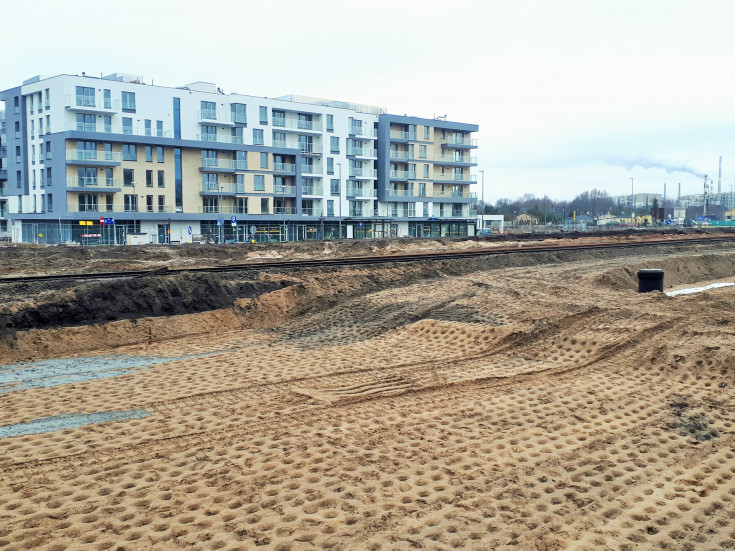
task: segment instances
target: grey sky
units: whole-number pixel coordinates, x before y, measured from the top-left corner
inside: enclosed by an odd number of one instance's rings
[[[634,177],[636,191],[662,192],[665,181],[671,194],[681,181],[683,194],[701,192],[702,179],[686,172],[668,172],[663,168],[690,167],[693,173],[708,173],[717,187],[717,158],[723,154],[723,192],[735,181],[735,68],[734,2],[722,0],[508,1],[371,0],[367,3],[331,0],[232,1],[212,0],[205,2],[156,0],[103,3],[40,0],[4,4],[2,89],[10,87],[33,75],[123,73],[141,74],[148,83],[175,86],[199,80],[215,82],[226,91],[268,96],[293,93],[387,106],[389,112],[427,117],[447,114],[447,119],[480,124],[479,170],[485,170],[485,199],[490,200],[530,193],[562,199],[594,187],[616,194],[630,193],[630,177]]]

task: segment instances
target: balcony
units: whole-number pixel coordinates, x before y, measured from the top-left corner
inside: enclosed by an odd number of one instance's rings
[[[91,205],[83,206],[80,208],[78,204],[70,204],[68,207],[68,212],[73,213],[85,212],[106,213],[150,213],[154,212],[159,213],[174,213],[174,206],[169,206],[159,207],[157,206],[153,209],[148,209],[142,204],[140,209],[121,203],[114,203],[110,206],[103,202],[96,205]]]
[[[296,187],[291,185],[274,185],[274,194],[278,195],[282,195],[287,196],[296,195]]]
[[[216,183],[202,182],[200,189],[200,195],[224,195],[241,194],[245,193],[245,188],[243,183]]]
[[[98,114],[97,113],[111,114],[120,111],[120,100],[113,101],[102,96],[92,97],[94,96],[70,95],[65,95],[65,106],[68,110],[77,112]]]
[[[460,164],[473,165],[477,165],[477,157],[473,157],[464,155],[451,155],[442,154],[438,155],[434,155],[433,162],[437,164],[444,164],[455,165]]]
[[[125,127],[100,124],[90,123],[74,123],[66,123],[64,127],[65,131],[92,132],[107,134],[117,134],[141,136],[152,136],[152,130],[138,127]],[[156,132],[155,137],[167,138],[171,139],[173,135],[172,131]]]
[[[405,161],[409,160],[411,158],[408,151],[399,151],[391,150],[390,153],[390,159],[394,160]]]
[[[407,132],[395,130],[390,130],[390,140],[407,141],[417,141],[417,136],[415,132]]]
[[[433,193],[433,197],[438,198],[445,198],[468,199],[477,199],[477,195],[475,192],[471,192],[459,190],[454,190],[452,191],[446,191],[442,192],[440,191],[436,191]]]
[[[403,190],[393,189],[388,190],[388,196],[401,197],[411,197],[415,196],[413,189]]]
[[[366,158],[377,158],[377,149],[368,149],[352,147],[348,147],[346,152],[347,156],[352,156]]]
[[[197,117],[199,124],[210,125],[216,124],[217,125],[223,125],[234,126],[233,118],[231,113],[205,109],[197,111]]]
[[[306,185],[302,187],[302,195],[319,196],[323,195],[323,190],[322,186],[312,186]]]
[[[351,206],[349,209],[349,216],[352,217],[362,217],[364,216],[362,208],[358,208]],[[370,212],[369,210],[365,212]]]
[[[103,178],[85,177],[81,178],[75,177],[67,177],[67,188],[81,188],[88,189],[92,188],[101,189],[105,189],[109,191],[120,191],[122,183],[121,179],[117,178]],[[117,189],[109,189],[111,188],[119,188]]]
[[[447,173],[443,174],[434,174],[432,180],[436,182],[464,182],[475,183],[477,182],[477,178],[476,174],[464,174]]]
[[[290,173],[295,174],[296,170],[296,165],[291,163],[274,163],[274,172],[283,173]]]
[[[359,178],[372,179],[377,178],[377,169],[365,168],[349,167],[349,176],[352,177]]]
[[[66,160],[68,164],[98,165],[105,166],[117,166],[121,164],[122,157],[120,152],[89,150],[68,149],[66,152]],[[48,153],[46,158],[50,158]]]
[[[377,190],[372,188],[366,188],[350,186],[348,185],[346,193],[348,197],[363,198],[373,198],[377,197]]]
[[[456,136],[451,136],[446,142],[441,144],[442,147],[459,148],[477,148],[477,139],[474,139],[466,137]]]
[[[243,136],[235,136],[219,134],[197,134],[195,138],[199,141],[220,143],[237,144],[243,144]]]
[[[314,121],[298,120],[287,117],[278,117],[274,116],[272,119],[272,127],[283,129],[288,131],[305,132],[322,132],[322,125],[320,121]]]
[[[297,210],[296,207],[274,207],[274,214],[289,215],[293,215],[297,214]]]
[[[199,168],[200,172],[224,172],[247,171],[247,161],[243,160],[224,159],[212,158],[201,159]]]
[[[391,170],[390,173],[390,178],[393,179],[405,180],[410,179],[418,179],[415,171]]]
[[[321,166],[305,164],[301,166],[301,175],[317,175],[322,176],[322,170]]]
[[[375,128],[363,127],[365,126],[351,125],[349,133],[352,136],[356,136],[369,139],[373,139],[377,138],[377,131]]]

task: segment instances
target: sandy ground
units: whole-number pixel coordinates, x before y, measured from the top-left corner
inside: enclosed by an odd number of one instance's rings
[[[0,549],[278,549],[722,549],[735,547],[735,332],[733,287],[673,298],[660,293],[636,294],[635,269],[663,266],[669,289],[734,278],[735,248],[650,251],[645,256],[549,258],[535,266],[497,267],[494,260],[266,276],[299,279],[299,284],[238,300],[234,308],[170,317],[19,333],[12,344],[0,349],[0,364],[63,355],[126,359],[128,368],[109,377],[71,382],[66,378],[82,365],[69,362],[49,385],[21,389],[0,385],[0,428],[66,414],[141,411],[151,415],[0,439]],[[5,370],[15,375],[31,372],[18,367]]]

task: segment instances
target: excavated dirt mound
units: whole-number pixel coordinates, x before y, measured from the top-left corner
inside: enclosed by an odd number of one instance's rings
[[[282,550],[335,549],[727,549],[735,546],[735,325],[735,286],[673,298],[660,293],[637,294],[632,276],[639,267],[665,267],[668,286],[731,276],[735,250],[721,245],[495,257],[448,262],[265,274],[190,281],[193,289],[207,288],[225,294],[230,307],[211,311],[18,332],[11,348],[4,339],[0,351],[0,550],[123,549]],[[18,313],[81,290],[71,288],[21,292],[12,306]],[[143,279],[168,297],[197,295],[167,276]],[[7,365],[44,358],[41,363]]]

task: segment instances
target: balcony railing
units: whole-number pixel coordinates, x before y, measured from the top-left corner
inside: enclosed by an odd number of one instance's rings
[[[473,182],[477,182],[477,178],[476,174],[464,174],[446,173],[444,174],[434,174],[432,180],[437,181]]]
[[[199,213],[210,214],[248,214],[247,208],[241,206],[237,206],[223,205],[221,206],[201,206],[197,209]]]
[[[439,154],[434,156],[434,163],[454,163],[473,164],[477,164],[477,157]]]
[[[113,101],[102,96],[67,95],[66,95],[65,98],[65,104],[66,108],[71,110],[94,111],[120,111],[120,101],[118,100]]]
[[[122,158],[121,153],[117,152],[106,151],[88,150],[68,149],[66,152],[66,161],[92,161],[115,162],[121,162]],[[50,153],[45,157],[50,159]]]
[[[243,144],[243,136],[234,136],[223,134],[197,134],[195,138],[199,141],[238,144]]]
[[[296,170],[296,165],[291,163],[274,163],[274,172],[281,172],[294,173]]]
[[[315,165],[307,165],[305,164],[301,166],[301,173],[304,174],[321,174],[322,172],[321,166]]]
[[[113,187],[121,187],[122,183],[121,179],[117,178],[105,178],[83,177],[82,178],[76,177],[67,177],[67,187],[88,188]],[[50,182],[46,185],[51,185]]]
[[[322,154],[322,149],[321,144],[307,143],[295,141],[283,140],[273,140],[273,147],[295,149],[299,150],[303,153],[308,154]]]
[[[442,145],[451,145],[477,147],[477,139],[455,136],[451,136],[453,137],[448,138],[446,142]]]
[[[323,190],[322,186],[303,186],[302,189],[302,195],[316,195],[320,196],[323,194]]]
[[[406,160],[410,159],[409,152],[407,151],[399,151],[391,150],[390,153],[390,159],[401,160]]]
[[[450,218],[469,218],[477,216],[477,210],[473,208],[461,209],[463,210],[445,209],[443,210],[435,205],[433,212],[433,217]]]
[[[272,126],[276,128],[283,128],[293,130],[316,131],[322,131],[321,122],[312,120],[313,121],[297,120],[286,117],[272,117]]]
[[[362,197],[366,198],[377,197],[377,190],[371,188],[367,188],[353,187],[348,186],[346,192],[348,196],[353,197]]]
[[[296,195],[296,186],[280,185],[274,185],[274,194],[291,195]]]
[[[243,183],[216,183],[202,182],[200,190],[208,194],[222,194],[245,193],[245,188]]]
[[[350,167],[349,171],[349,175],[352,177],[377,178],[377,169]]]
[[[442,192],[440,191],[436,191],[433,193],[433,197],[442,198],[455,198],[476,199],[478,195],[474,192],[460,191],[446,191]]]
[[[415,171],[390,170],[390,178],[397,179],[416,179],[417,177]]]
[[[347,147],[347,155],[363,157],[372,158],[377,158],[377,150],[373,149],[368,149],[352,147]]]
[[[363,211],[363,209],[359,208],[353,208],[352,206],[349,210],[349,216],[352,217],[362,217],[364,216]]]
[[[417,137],[415,132],[407,132],[394,130],[390,130],[390,138],[392,139],[399,140],[416,141]]]
[[[274,214],[286,214],[293,215],[297,214],[297,208],[295,207],[274,207]]]
[[[247,161],[243,160],[224,159],[214,158],[203,158],[200,162],[200,167],[206,170],[207,168],[218,169],[223,169],[237,171],[243,171],[247,170]]]
[[[197,111],[197,116],[200,123],[205,124],[213,123],[230,125],[234,124],[232,113],[208,109],[207,109]]]
[[[406,190],[402,190],[390,189],[388,194],[391,196],[404,197],[410,197],[415,195],[413,190],[412,189]]]
[[[377,137],[377,130],[373,128],[363,126],[353,125],[350,128],[350,135],[359,136],[369,138],[373,138]]]
[[[66,123],[64,127],[66,131],[93,132],[108,134],[113,133],[118,134],[142,136],[151,136],[150,129],[146,134],[146,129],[138,127],[127,127],[107,125],[91,123],[81,123],[74,122],[70,123]],[[168,138],[172,138],[172,131],[163,131],[162,133],[156,132],[156,137]]]
[[[103,202],[96,205],[84,205],[80,208],[79,204],[70,204],[67,211],[76,213],[81,212],[118,213],[142,213],[146,212],[165,213],[171,213],[175,212],[173,206],[167,206],[161,207],[157,206],[150,208],[140,204],[140,208],[135,207],[121,203],[114,203],[110,205]]]

